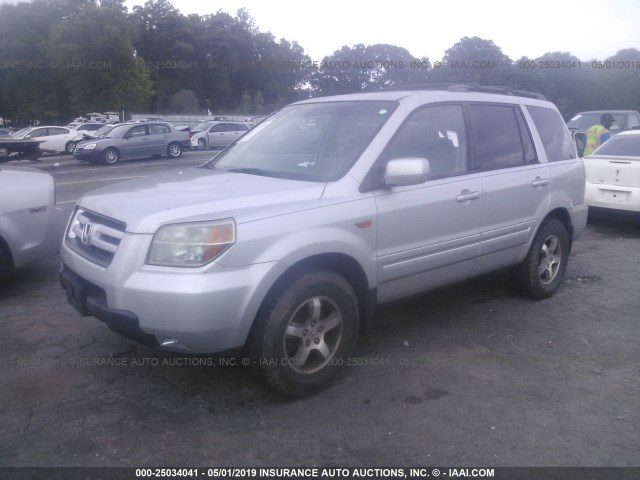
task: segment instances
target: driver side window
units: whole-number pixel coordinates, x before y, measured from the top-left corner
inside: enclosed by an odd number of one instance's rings
[[[417,157],[429,160],[430,172],[429,178],[438,178],[461,174],[468,172],[466,135],[463,111],[461,105],[440,105],[421,109],[412,114],[407,121],[399,130],[391,141],[384,154],[384,161],[400,158]]]
[[[132,137],[138,137],[146,135],[146,126],[142,125],[141,126],[137,126],[133,128],[129,131],[129,136]]]

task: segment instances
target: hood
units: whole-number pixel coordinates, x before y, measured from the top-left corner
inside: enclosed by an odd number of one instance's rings
[[[189,168],[171,171],[160,174],[107,186],[84,195],[79,202],[82,207],[127,223],[127,233],[154,233],[160,225],[175,223],[214,220],[232,217],[240,223],[305,209],[306,203],[321,198],[326,184],[268,177],[200,168]]]

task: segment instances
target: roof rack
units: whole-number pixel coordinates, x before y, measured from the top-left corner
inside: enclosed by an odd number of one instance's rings
[[[399,91],[406,90],[443,90],[453,92],[471,92],[492,93],[506,95],[518,96],[543,100],[548,100],[542,95],[537,93],[520,90],[514,90],[507,86],[487,86],[471,83],[426,83],[424,84],[414,84],[398,85],[391,87],[385,88],[385,90]]]

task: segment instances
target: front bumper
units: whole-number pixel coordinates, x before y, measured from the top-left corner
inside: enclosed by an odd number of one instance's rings
[[[83,150],[78,152],[77,149],[74,153],[74,158],[81,161],[97,161],[103,158],[103,150],[91,149],[93,150]]]
[[[146,345],[154,347],[158,346],[158,342],[155,336],[146,334],[141,330],[137,316],[131,312],[124,310],[115,310],[106,306],[106,297],[103,290],[96,286],[91,284],[71,271],[62,267],[59,276],[60,283],[66,293],[69,302],[81,315],[92,315],[107,324],[110,329],[126,337]]]
[[[144,262],[151,236],[126,234],[109,266],[105,268],[75,253],[64,242],[61,251],[61,268],[60,279],[69,301],[82,315],[93,315],[106,323],[112,329],[139,342],[178,352],[213,353],[239,349],[244,345],[259,307],[271,286],[286,269],[280,262],[270,262],[229,269],[213,263],[198,269],[146,266]]]

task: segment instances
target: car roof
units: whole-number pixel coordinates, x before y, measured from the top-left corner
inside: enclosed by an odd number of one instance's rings
[[[574,115],[574,118],[576,115],[593,114],[617,113],[621,114],[622,113],[638,113],[637,111],[633,110],[593,110],[591,111],[586,111],[580,112]]]
[[[44,128],[64,128],[69,130],[71,128],[67,126],[48,125],[37,125],[39,126],[24,127],[27,128],[31,129]]]
[[[226,123],[245,124],[247,122],[232,120],[204,120],[198,123],[209,123],[213,124]]]
[[[503,103],[520,103],[533,105],[548,106],[553,105],[541,95],[535,93],[513,90],[507,87],[485,87],[472,84],[459,84],[461,85],[433,86],[409,86],[405,89],[399,88],[395,89],[315,98],[301,101],[296,104],[303,104],[323,102],[352,101],[414,101],[418,103],[431,103],[445,101],[477,101]]]

